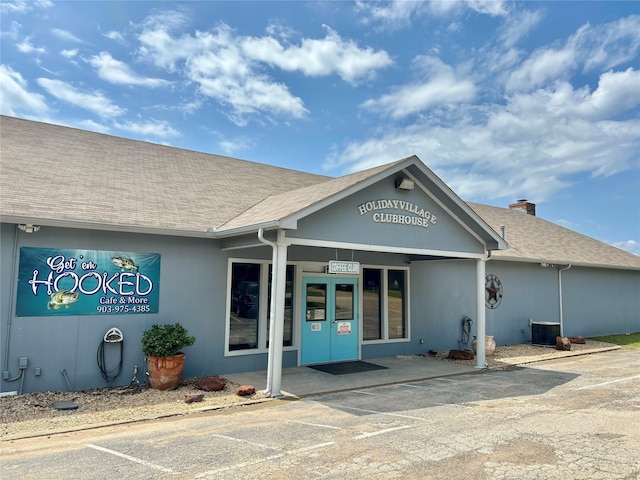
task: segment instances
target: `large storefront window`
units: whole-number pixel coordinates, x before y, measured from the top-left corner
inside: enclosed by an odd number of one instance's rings
[[[363,340],[375,340],[382,339],[382,321],[381,308],[382,298],[381,294],[382,290],[382,271],[379,269],[363,269]]]
[[[230,310],[228,320],[229,324],[228,351],[263,350],[268,348],[268,342],[271,313],[270,309],[271,293],[271,283],[272,265],[265,263],[234,262],[231,266]],[[286,271],[286,279],[283,346],[293,346],[294,266],[288,265]]]
[[[406,338],[406,321],[405,308],[406,304],[405,300],[406,296],[405,285],[405,271],[393,270],[388,270],[388,283],[387,300],[388,322],[388,338],[393,339]]]
[[[235,263],[232,266],[231,291],[231,304],[229,336],[229,350],[242,350],[258,348],[258,325],[259,327],[261,264]]]
[[[406,270],[397,270],[382,268],[363,268],[363,341],[373,340],[402,339],[408,337],[407,318],[407,307]]]

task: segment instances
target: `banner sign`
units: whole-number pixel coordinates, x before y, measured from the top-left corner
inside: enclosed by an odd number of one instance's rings
[[[112,251],[57,249],[22,247],[20,251],[19,272],[16,305],[16,316],[96,315],[158,313],[160,274],[160,254],[154,253],[150,254]]]

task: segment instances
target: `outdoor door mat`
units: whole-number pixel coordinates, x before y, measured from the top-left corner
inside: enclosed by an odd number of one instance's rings
[[[339,375],[353,373],[358,373],[383,369],[386,369],[387,367],[382,366],[362,361],[351,361],[347,362],[342,362],[308,366],[310,368],[334,375]]]

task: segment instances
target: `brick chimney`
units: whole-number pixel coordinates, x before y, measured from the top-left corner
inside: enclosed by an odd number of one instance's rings
[[[536,204],[532,203],[525,199],[521,199],[516,202],[509,205],[509,209],[522,211],[527,214],[535,216],[536,214]]]

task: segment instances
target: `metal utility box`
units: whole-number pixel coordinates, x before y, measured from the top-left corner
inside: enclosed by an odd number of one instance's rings
[[[531,326],[532,340],[532,345],[555,346],[556,342],[556,337],[560,335],[560,323],[554,322],[532,322]]]

